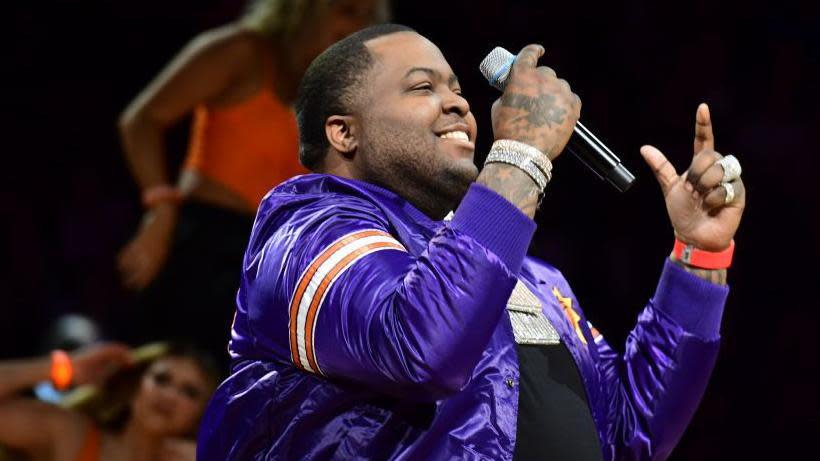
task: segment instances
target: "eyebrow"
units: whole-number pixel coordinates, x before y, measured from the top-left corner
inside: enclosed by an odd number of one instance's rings
[[[429,75],[434,78],[440,79],[442,76],[440,72],[436,70],[431,68],[421,67],[413,67],[405,74],[404,78],[408,77],[412,74],[416,72],[422,72]],[[458,83],[458,77],[453,73],[448,80],[448,85]]]

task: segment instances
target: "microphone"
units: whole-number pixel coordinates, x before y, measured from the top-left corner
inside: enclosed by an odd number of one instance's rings
[[[567,144],[566,148],[600,178],[607,181],[621,192],[625,192],[635,181],[634,175],[623,165],[618,157],[583,125],[578,121],[575,126],[574,131]],[[517,57],[502,47],[495,47],[484,59],[479,66],[482,73],[491,85],[499,90],[504,91],[514,61]]]

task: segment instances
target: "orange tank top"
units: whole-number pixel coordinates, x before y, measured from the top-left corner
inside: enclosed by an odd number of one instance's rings
[[[248,99],[235,105],[217,108],[200,105],[196,108],[189,149],[184,168],[195,171],[227,187],[256,207],[267,192],[282,181],[307,172],[298,161],[298,133],[295,115],[290,107],[285,106],[269,89],[264,88]]]
[[[100,461],[101,441],[101,431],[95,425],[91,424],[86,434],[82,447],[76,456],[75,461]]]

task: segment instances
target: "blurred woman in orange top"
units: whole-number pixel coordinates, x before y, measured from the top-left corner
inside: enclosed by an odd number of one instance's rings
[[[298,164],[297,128],[291,107],[302,74],[317,55],[336,40],[387,16],[386,0],[258,0],[251,3],[245,15],[233,23],[207,31],[194,38],[127,107],[120,117],[121,138],[127,162],[141,189],[145,214],[134,238],[119,252],[118,263],[124,285],[140,292],[137,329],[149,334],[135,340],[185,336],[179,334],[186,322],[197,317],[196,341],[204,346],[224,352],[242,258],[255,211],[264,193],[282,181],[306,171]],[[175,181],[167,171],[164,135],[166,129],[193,111],[194,119],[188,154],[181,174]]]

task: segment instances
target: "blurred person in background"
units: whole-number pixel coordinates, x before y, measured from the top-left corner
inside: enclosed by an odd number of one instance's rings
[[[47,330],[43,339],[42,352],[46,352],[58,349],[66,351],[73,351],[100,341],[101,337],[100,328],[95,321],[85,316],[75,313],[70,313],[58,317]],[[43,401],[56,404],[61,402],[67,392],[55,388],[51,380],[43,380],[33,388],[34,396]]]
[[[235,22],[204,32],[193,39],[124,110],[119,121],[125,158],[141,191],[145,211],[137,232],[119,253],[118,264],[124,285],[140,292],[136,325],[137,341],[175,336],[199,342],[224,362],[228,327],[235,302],[242,257],[257,206],[269,189],[286,179],[307,172],[298,162],[298,138],[295,118],[291,106],[301,77],[311,60],[332,43],[365,26],[387,17],[386,0],[260,0],[250,3],[246,13]],[[187,157],[179,177],[174,179],[167,169],[164,135],[168,128],[193,112],[194,118]],[[194,339],[181,332],[190,318],[199,319]]]
[[[131,351],[123,345],[109,343],[91,346],[62,357],[42,358],[0,362],[0,446],[13,450],[5,454],[0,450],[0,460],[11,459],[21,456],[35,460],[95,461],[99,460],[194,461],[195,445],[193,441],[203,409],[217,383],[218,372],[212,359],[198,350],[181,344],[154,343]],[[58,406],[16,396],[22,391],[49,377],[59,387],[78,385]],[[67,366],[71,369],[67,376],[63,373]]]

